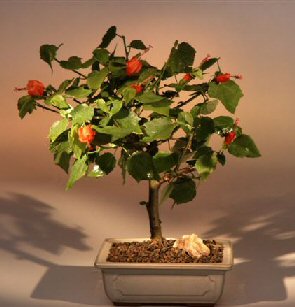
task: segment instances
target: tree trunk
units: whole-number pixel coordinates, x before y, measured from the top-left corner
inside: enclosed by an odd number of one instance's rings
[[[162,240],[161,219],[160,221],[159,210],[159,191],[160,185],[158,181],[154,180],[149,180],[149,199],[146,207],[147,207],[150,225],[150,235],[151,239]]]

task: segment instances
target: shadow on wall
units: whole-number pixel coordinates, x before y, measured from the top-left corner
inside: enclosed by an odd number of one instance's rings
[[[295,276],[294,254],[287,256],[295,252],[295,226],[294,203],[294,192],[280,197],[272,197],[261,199],[248,199],[242,203],[229,204],[223,217],[212,222],[216,226],[206,233],[206,237],[228,237],[237,239],[234,245],[234,257],[242,260],[234,265],[233,270],[228,273],[225,285],[225,291],[220,303],[235,306],[264,301],[272,302],[277,301],[283,301],[287,299],[287,293],[284,282],[284,278],[288,277]]]
[[[26,250],[30,249],[23,250],[21,246],[31,247],[55,254],[59,254],[63,248],[69,247],[78,250],[85,251],[91,249],[83,242],[87,236],[78,228],[66,226],[55,220],[52,216],[54,208],[49,205],[44,203],[29,196],[14,193],[10,193],[8,198],[0,198],[0,248],[10,253],[18,259],[28,261],[48,268],[46,272],[35,288],[31,296],[32,298],[66,301],[91,305],[107,305],[109,302],[104,293],[102,280],[100,275],[92,267],[66,266],[61,266],[51,262],[38,256],[38,252],[31,253]]]

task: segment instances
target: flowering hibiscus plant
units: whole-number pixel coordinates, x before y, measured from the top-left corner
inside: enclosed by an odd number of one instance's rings
[[[196,195],[196,182],[206,179],[218,166],[226,163],[226,153],[239,157],[259,157],[260,153],[251,137],[243,132],[238,120],[232,117],[243,94],[236,80],[241,79],[240,75],[225,73],[220,69],[220,58],[207,56],[198,64],[194,64],[196,50],[187,43],[175,41],[167,60],[161,68],[157,68],[146,61],[147,53],[152,46],[147,46],[140,40],[133,40],[127,44],[125,36],[118,34],[116,27],[112,26],[107,31],[98,47],[93,50],[92,57],[84,62],[79,56],[72,56],[65,60],[59,59],[58,52],[62,45],[44,45],[40,47],[40,56],[51,68],[54,63],[73,72],[74,78],[65,80],[57,88],[51,85],[45,86],[40,81],[30,80],[25,88],[17,88],[17,90],[27,90],[27,94],[18,100],[19,117],[23,118],[38,108],[57,113],[61,118],[50,127],[50,150],[54,156],[54,162],[70,175],[66,188],[71,188],[77,180],[84,176],[99,178],[109,174],[118,165],[122,170],[123,179],[128,173],[137,181],[147,180],[149,189],[148,200],[140,202],[148,209],[151,239],[162,239],[161,221],[159,215],[159,204],[168,198],[172,199],[174,205],[191,201]],[[118,55],[109,46],[114,39],[118,39],[124,48],[125,55]],[[213,148],[212,135],[217,135],[220,140],[218,148]],[[226,111],[225,115],[213,116],[217,107]]]

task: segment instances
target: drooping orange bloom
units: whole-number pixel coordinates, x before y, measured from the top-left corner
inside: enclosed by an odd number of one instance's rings
[[[233,131],[231,132],[227,134],[226,133],[225,139],[225,143],[226,145],[230,145],[236,138],[237,137],[236,132]]]
[[[85,125],[87,126],[80,127],[78,130],[78,134],[80,142],[85,143],[87,143],[89,147],[90,145],[93,141],[96,134],[96,131],[92,129],[92,126],[90,125]]]
[[[45,89],[45,87],[43,83],[37,80],[29,80],[27,84],[26,89],[28,90],[28,94],[31,96],[43,96]]]
[[[136,57],[133,57],[132,59],[127,62],[127,64],[126,71],[128,76],[131,76],[137,74],[141,71],[143,65],[141,61]]]
[[[217,76],[216,76],[215,80],[219,83],[224,83],[230,80],[231,74],[229,73],[224,73],[226,74],[221,74]]]
[[[187,82],[188,82],[193,79],[193,76],[189,73],[188,73],[184,75],[183,80]]]

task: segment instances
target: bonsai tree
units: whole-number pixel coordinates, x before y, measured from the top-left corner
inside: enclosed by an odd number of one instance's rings
[[[238,120],[232,117],[243,94],[236,80],[242,76],[223,72],[220,66],[220,58],[208,56],[198,64],[194,63],[196,50],[187,43],[175,41],[167,60],[161,68],[157,68],[146,61],[146,54],[151,47],[138,40],[127,42],[125,36],[118,34],[116,27],[112,26],[107,31],[98,47],[93,50],[92,57],[84,62],[79,56],[72,56],[62,61],[58,56],[58,52],[62,45],[41,45],[39,57],[53,69],[53,64],[57,63],[63,68],[73,72],[74,78],[65,80],[57,88],[51,85],[45,86],[40,81],[30,80],[25,88],[16,88],[16,90],[27,90],[27,94],[18,100],[19,117],[23,118],[37,109],[41,109],[59,114],[60,120],[54,122],[50,129],[50,150],[53,154],[55,163],[69,174],[67,189],[72,188],[76,181],[85,176],[100,178],[112,172],[116,165],[122,169],[123,182],[128,173],[138,182],[144,180],[148,182],[148,199],[140,203],[146,207],[149,218],[151,239],[162,239],[161,221],[159,214],[159,204],[168,198],[173,200],[173,205],[189,202],[196,196],[196,182],[206,180],[219,164],[223,166],[226,162],[226,153],[239,157],[259,157],[260,153],[250,136],[243,133]],[[114,39],[118,39],[124,47],[125,55],[116,55],[116,48],[108,50],[109,45]],[[221,138],[220,148],[214,149],[211,138],[215,134]],[[214,112],[219,104],[226,112],[224,116],[214,116]]]

